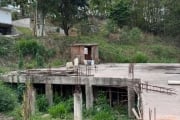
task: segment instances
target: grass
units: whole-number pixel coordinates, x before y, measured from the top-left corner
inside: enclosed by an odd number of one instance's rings
[[[161,37],[151,35],[147,35],[143,34],[141,38],[142,39],[138,41],[136,37],[135,40],[134,44],[131,39],[130,43],[121,43],[121,41],[119,41],[119,43],[113,41],[109,41],[109,40],[104,34],[98,33],[100,34],[94,34],[87,36],[83,36],[69,37],[55,36],[51,36],[47,38],[43,38],[43,40],[41,40],[45,45],[46,46],[50,48],[54,48],[56,51],[57,55],[61,61],[68,60],[69,60],[70,56],[70,51],[69,46],[73,43],[96,43],[100,46],[99,47],[100,62],[107,62],[126,63],[133,62],[142,63],[146,62],[155,63],[175,63],[180,62],[180,48],[176,46],[170,42],[163,41]],[[56,59],[53,66],[57,64],[58,65],[58,61],[56,64]],[[61,56],[61,60],[59,56]],[[48,40],[50,39],[51,41]]]
[[[33,34],[32,30],[28,29],[30,28],[20,27],[16,27],[16,29],[22,33],[24,35],[28,36],[32,36]]]

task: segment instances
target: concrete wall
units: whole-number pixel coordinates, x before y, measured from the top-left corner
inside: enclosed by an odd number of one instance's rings
[[[30,28],[31,27],[30,22],[30,18],[26,18],[22,19],[13,21],[13,25],[16,26],[21,27]]]

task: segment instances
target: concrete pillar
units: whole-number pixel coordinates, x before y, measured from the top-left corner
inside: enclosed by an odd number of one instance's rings
[[[129,117],[133,117],[134,116],[132,110],[133,107],[135,107],[135,93],[133,89],[133,86],[131,85],[129,86],[128,87],[128,115]]]
[[[53,104],[53,93],[52,84],[46,83],[45,86],[45,91],[46,97],[50,106],[54,105]]]
[[[32,96],[31,103],[32,101],[31,107],[32,115],[36,114],[35,113],[35,108],[36,104],[35,106],[36,100],[36,92],[34,88],[32,91]]]
[[[88,109],[92,107],[93,107],[93,90],[91,85],[87,85],[85,86],[86,88],[86,109]]]
[[[74,93],[74,120],[82,120],[82,93],[81,92],[78,92]]]

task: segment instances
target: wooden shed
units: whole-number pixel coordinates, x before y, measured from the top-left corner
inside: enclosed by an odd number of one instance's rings
[[[77,57],[79,58],[79,62],[82,64],[84,64],[84,60],[95,60],[93,61],[97,64],[99,61],[99,57],[98,44],[94,44],[96,43],[92,44],[73,44],[71,47],[71,59],[73,62],[73,59]]]

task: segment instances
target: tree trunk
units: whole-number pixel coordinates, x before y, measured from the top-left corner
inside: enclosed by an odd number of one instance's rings
[[[24,19],[25,15],[25,9],[24,5],[20,5],[21,11],[21,15]]]
[[[69,31],[68,33],[69,29],[69,28],[66,22],[63,21],[63,29],[66,36],[69,36]]]
[[[41,11],[40,13],[40,36],[44,36],[44,26],[45,28],[44,24],[45,16]]]

